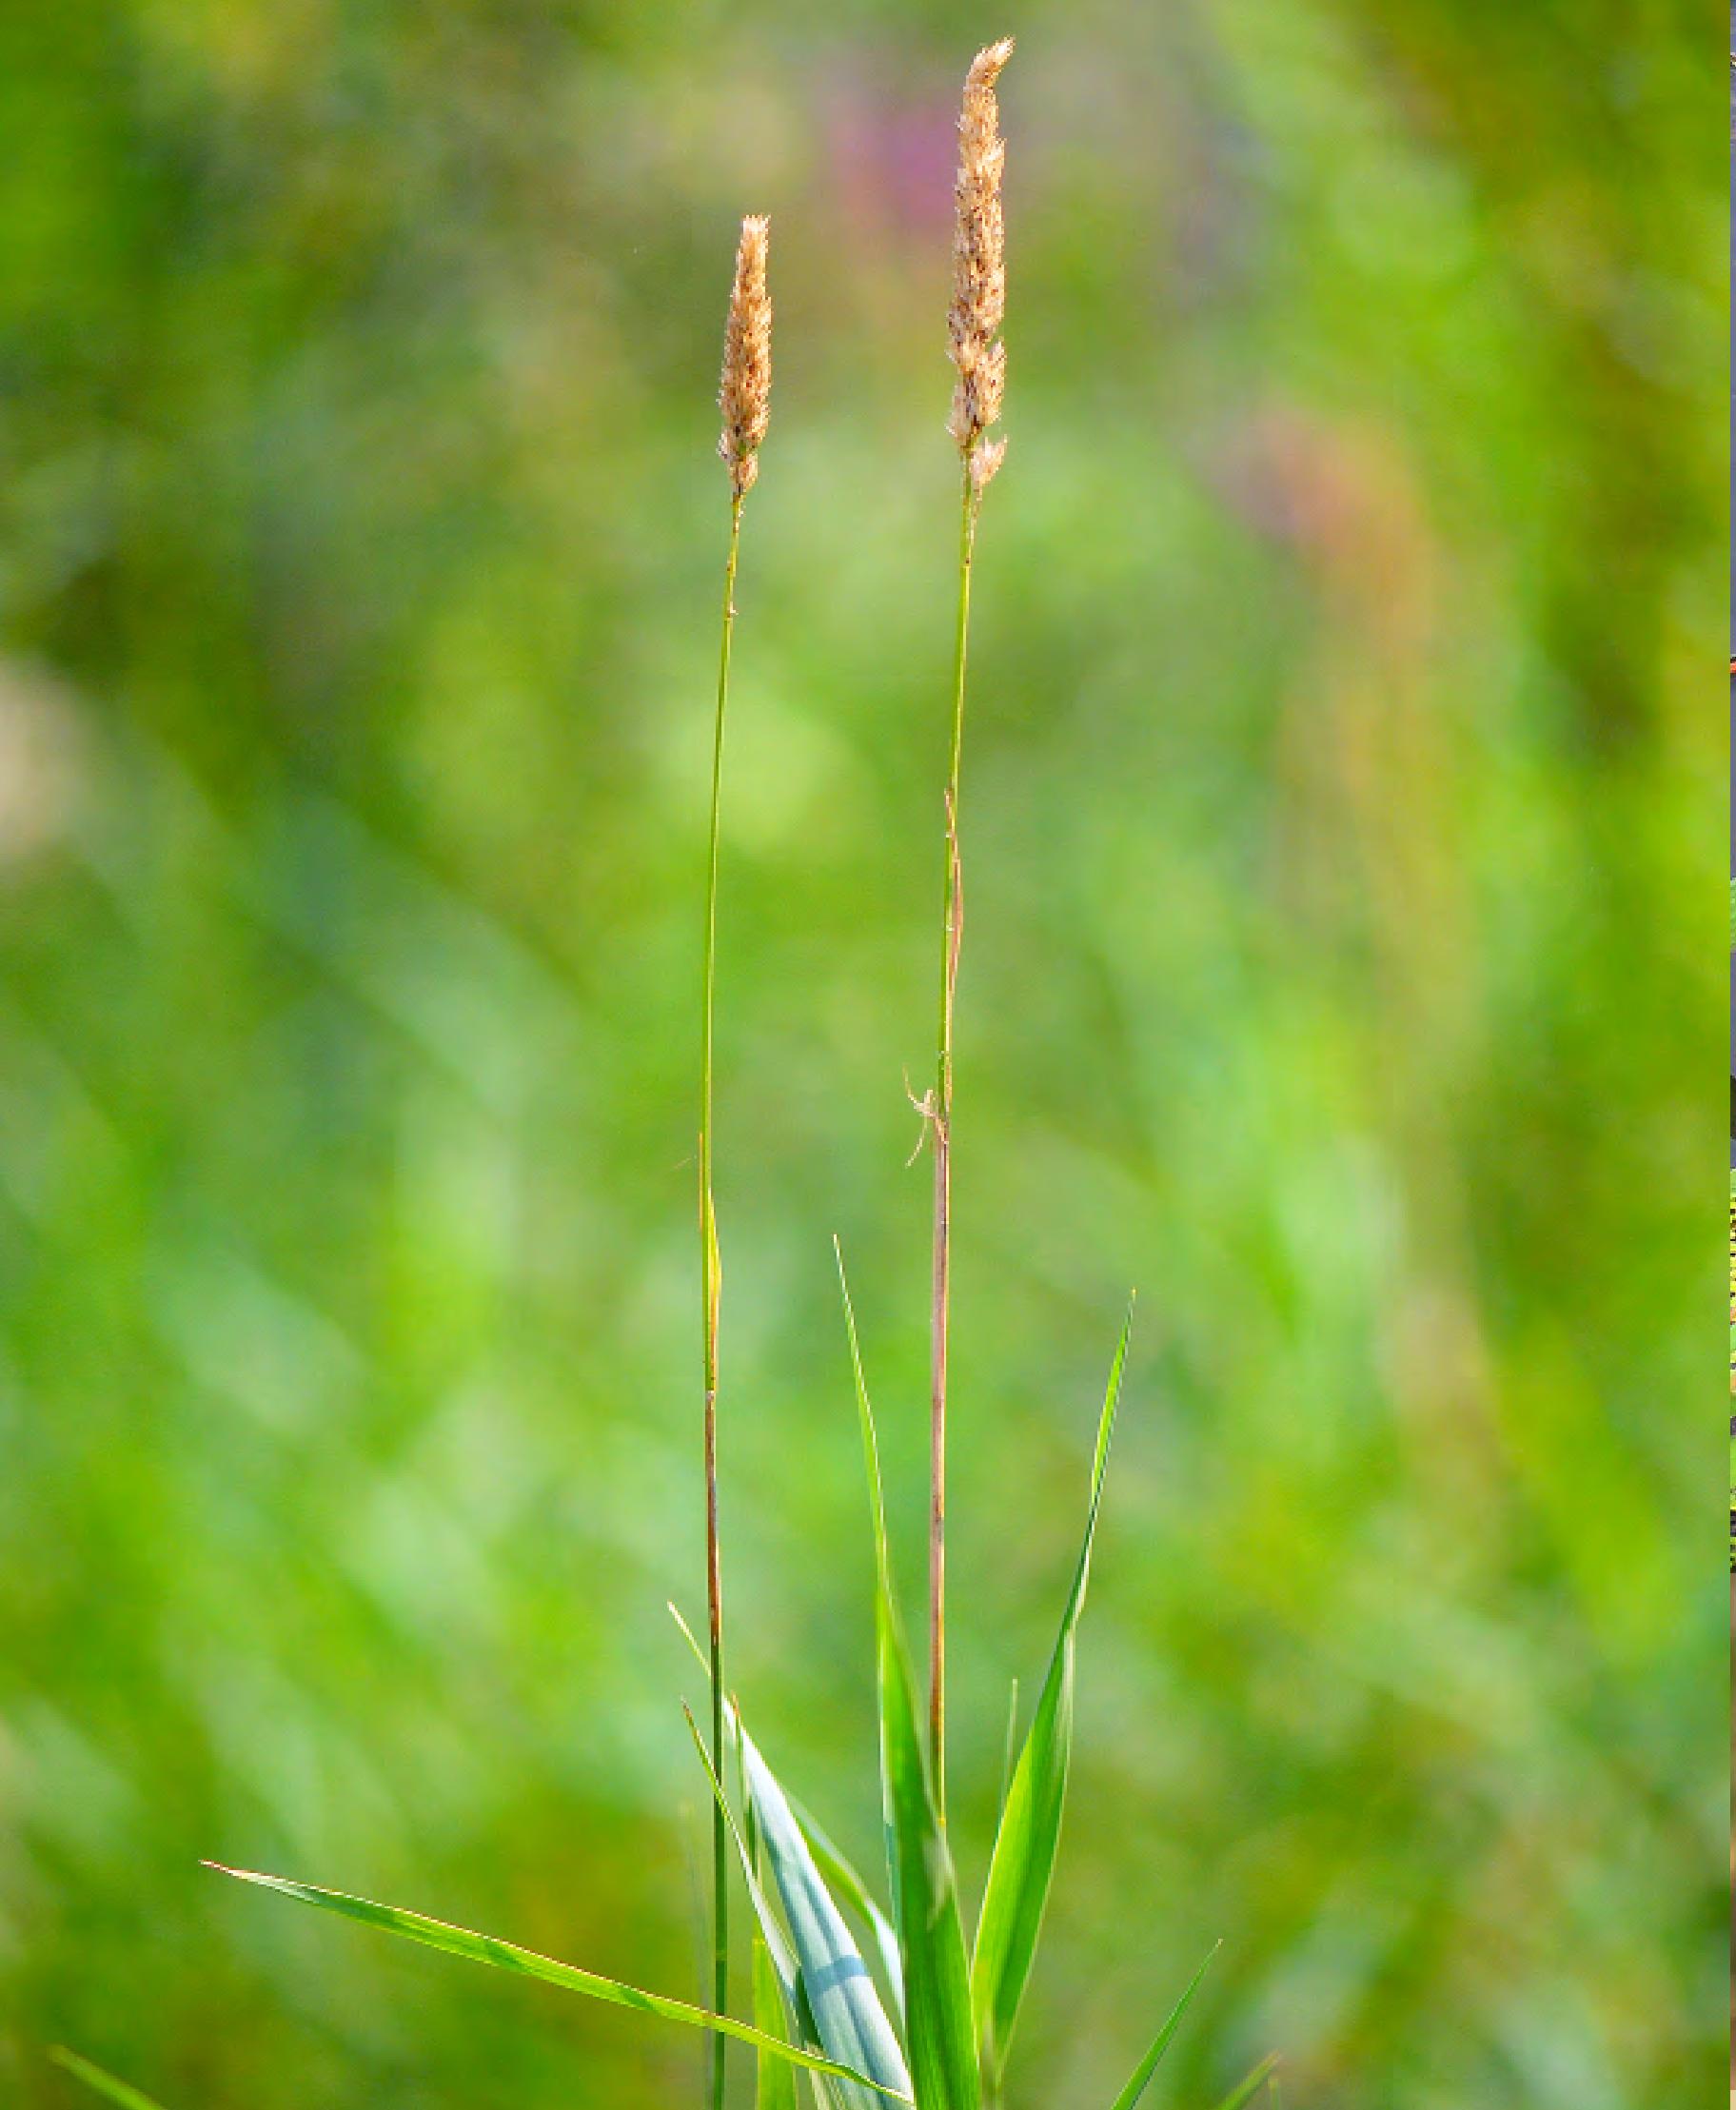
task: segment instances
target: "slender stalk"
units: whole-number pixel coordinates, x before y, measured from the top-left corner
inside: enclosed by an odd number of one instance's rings
[[[931,1380],[930,1630],[930,1759],[937,1810],[945,1814],[945,1561],[947,1366],[950,1291],[954,1006],[962,933],[962,866],[959,846],[959,788],[974,542],[982,494],[1005,459],[1006,440],[988,437],[1001,416],[1007,355],[998,336],[1005,306],[1004,221],[1001,193],[1005,150],[999,132],[996,84],[1015,47],[1007,38],[977,51],[966,76],[958,123],[959,157],[956,181],[952,294],[948,309],[948,355],[956,373],[948,428],[962,461],[959,561],[949,771],[945,798],[945,860],[936,1084],[924,1102],[934,1130],[935,1177]]]
[[[959,797],[971,586],[975,536],[980,496],[967,459],[963,473],[949,769],[944,802],[945,857],[936,1081],[931,1103],[935,1171],[931,1344],[931,1493],[929,1529],[930,1754],[937,1806],[945,1811],[945,1614],[946,1427],[951,1240],[951,1151],[954,1083],[954,1015],[963,919],[962,866],[959,846]]]
[[[717,1411],[721,1273],[713,1189],[714,1016],[717,972],[717,906],[720,857],[720,797],[736,582],[743,493],[732,494],[730,532],[725,568],[711,782],[705,906],[700,1147],[701,1268],[703,1324],[703,1464],[705,1480],[708,1645],[711,1689],[711,1759],[720,1781],[724,1770],[724,1673],[717,1440]],[[729,1841],[722,1807],[713,1804],[713,2010],[727,2014],[729,1982],[728,1905]],[[723,2039],[714,2032],[708,2056],[709,2096],[714,2110],[722,2110],[726,2075]]]
[[[759,475],[759,450],[769,424],[772,308],[766,286],[769,223],[763,216],[748,215],[741,222],[725,333],[719,396],[721,425],[718,451],[728,472],[731,491],[730,529],[724,576],[710,800],[705,907],[700,1155],[703,1381],[703,1459],[705,1487],[711,1764],[720,1784],[725,1775],[725,1695],[717,1431],[721,1272],[713,1182],[713,1086],[720,799],[736,582],[743,503]],[[713,1811],[713,2011],[722,2017],[728,2010],[729,1972],[728,1889],[730,1848],[726,1813],[719,1801]],[[710,2110],[723,2110],[726,2091],[725,2047],[721,2031],[712,2035],[708,2073]]]

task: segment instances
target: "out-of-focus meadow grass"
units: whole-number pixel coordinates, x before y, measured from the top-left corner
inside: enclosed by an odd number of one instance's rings
[[[1203,1949],[1229,1937],[1168,2068],[1169,2100],[1199,2102],[1273,2043],[1291,2066],[1289,2100],[1377,2110],[1675,2110],[1722,2085],[1722,1620],[1714,1541],[1720,1022],[1723,54],[1686,7],[1580,0],[1032,0],[988,17],[953,4],[20,0],[0,26],[0,2094],[62,2104],[42,2047],[66,2041],[186,2110],[688,2100],[696,2046],[224,1887],[202,1853],[419,1905],[684,1996],[698,1986],[703,1791],[675,1702],[694,1674],[662,1608],[701,1597],[694,1211],[699,882],[709,684],[725,509],[710,395],[737,215],[773,215],[774,426],[748,511],[725,831],[718,1199],[726,1241],[724,1495],[735,1677],[785,1773],[864,1862],[877,1846],[868,1590],[872,1580],[828,1233],[850,1253],[911,1579],[921,1507],[928,1181],[902,1077],[929,1050],[955,462],[942,429],[950,115],[970,51],[1015,30],[1010,454],[982,529],[968,768],[969,926],[960,994],[953,1572],[955,1832],[969,1888],[992,1817],[1006,1675],[1031,1679],[1052,1632],[1080,1508],[1095,1397],[1128,1283],[1142,1291],[1122,1433],[1082,1647],[1080,1763],[1041,1977],[1021,2035],[1028,2101],[1106,2102]]]

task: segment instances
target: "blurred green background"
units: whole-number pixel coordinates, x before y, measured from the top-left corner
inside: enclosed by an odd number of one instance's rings
[[[769,1751],[864,1861],[876,1853],[871,1575],[829,1236],[842,1234],[884,1423],[901,1557],[919,1571],[929,1181],[905,1092],[929,1060],[957,463],[942,431],[951,123],[975,47],[1016,30],[1008,462],[983,519],[966,775],[968,921],[959,1049],[953,1631],[956,1832],[968,1891],[980,1884],[1007,1679],[1041,1673],[1080,1515],[1092,1419],[1130,1282],[1142,1304],[1081,1671],[1080,1751],[1048,1944],[1019,2042],[1020,2101],[1107,2100],[1205,1947],[1226,1943],[1154,2100],[1196,2105],[1279,2046],[1290,2100],[1356,2110],[1670,2110],[1723,2087],[1722,991],[1723,28],[1676,0],[14,0],[0,25],[0,2096],[70,2102],[43,2047],[70,2042],[184,2110],[690,2100],[698,2046],[634,2019],[371,1937],[227,1887],[202,1854],[385,1896],[682,1995],[699,1984],[696,1846],[706,1820],[678,1701],[695,1674],[662,1608],[701,1599],[693,1136],[702,810],[725,493],[711,408],[736,217],[765,210],[778,310],[773,430],[748,503],[723,876],[720,1204],[725,1253],[724,1499],[735,1675]]]

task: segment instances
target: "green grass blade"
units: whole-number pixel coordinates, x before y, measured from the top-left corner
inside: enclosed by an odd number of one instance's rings
[[[141,2091],[111,2075],[83,2057],[63,2047],[55,2046],[48,2053],[50,2060],[95,2093],[125,2110],[160,2110],[160,2105]]]
[[[1010,1682],[1009,1706],[1003,1748],[1002,1770],[997,1793],[996,1813],[997,1829],[1004,1813],[1018,1752],[1017,1735],[1019,1712],[1019,1680],[1016,1675]]]
[[[1274,2053],[1267,2056],[1217,2106],[1217,2110],[1241,2110],[1272,2077],[1278,2062],[1278,2055]]]
[[[839,1243],[834,1240],[859,1422],[869,1496],[879,1596],[891,1598],[890,1565],[877,1430],[867,1388],[856,1318]]]
[[[1012,1778],[995,1842],[972,1964],[972,2002],[984,2081],[992,2097],[997,2096],[1009,2048],[1031,1971],[1057,1856],[1073,1743],[1075,1635],[1084,1601],[1132,1320],[1131,1302],[1111,1368],[1098,1429],[1085,1530],[1056,1642],[1031,1726]]]
[[[898,1625],[888,1555],[876,1431],[862,1367],[855,1317],[839,1254],[839,1272],[864,1449],[877,1559],[876,1621],[883,1800],[895,1910],[902,1959],[907,2045],[917,2110],[980,2110],[981,2092],[971,2011],[969,1968],[953,1865],[929,1771],[926,1733],[910,1660]]]
[[[750,2024],[647,1992],[494,1938],[352,1895],[252,1871],[207,1863],[213,1870],[451,1955],[483,1963],[669,2021],[717,2032],[770,2052],[805,2070],[876,2086],[866,2077],[825,2058],[768,2036]]]
[[[910,1660],[885,1604],[878,1618],[878,1674],[880,1692],[883,1794],[888,1824],[897,1844],[896,1864],[907,2034],[917,2110],[979,2110],[981,2091],[972,2022],[968,1961],[950,1851],[932,1790],[923,1722]]]
[[[1172,2009],[1139,2064],[1115,2100],[1113,2110],[1134,2110],[1165,2054],[1220,1944],[1214,1944]]]
[[[832,2057],[905,2095],[911,2084],[896,2034],[879,2002],[871,1974],[825,1884],[785,1794],[748,1732],[739,1725],[743,1771],[759,1826],[760,1838],[779,1894],[799,1965],[801,1983],[819,2045]],[[850,2110],[874,2110],[874,2099],[852,2087],[839,2087]]]

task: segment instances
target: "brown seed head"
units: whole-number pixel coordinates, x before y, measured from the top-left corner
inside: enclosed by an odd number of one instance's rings
[[[723,421],[718,452],[728,469],[734,495],[740,501],[752,486],[758,475],[758,450],[769,424],[772,309],[766,284],[770,221],[762,216],[748,216],[742,221],[726,327],[719,403]]]
[[[999,133],[996,83],[1015,47],[1010,37],[981,49],[973,62],[965,83],[959,125],[960,151],[957,180],[953,293],[949,313],[949,353],[957,374],[948,429],[970,464],[974,485],[979,493],[998,467],[1004,453],[1004,441],[978,451],[978,443],[1001,414],[1005,374],[1005,347],[997,339],[1005,306],[1004,226],[1001,188],[1006,148]]]

